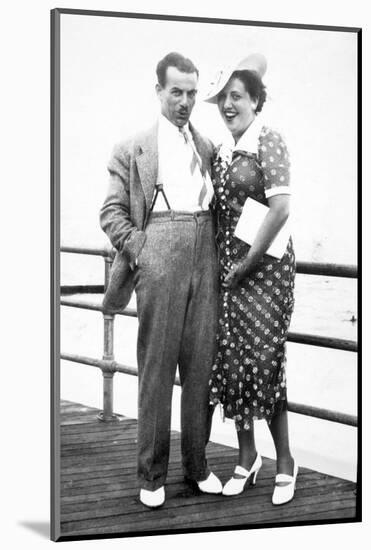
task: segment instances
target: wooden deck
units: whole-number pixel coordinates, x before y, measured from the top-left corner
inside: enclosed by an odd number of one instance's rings
[[[134,535],[167,532],[181,532],[214,528],[222,529],[248,527],[282,523],[349,521],[355,520],[356,510],[355,483],[300,467],[295,499],[282,507],[274,507],[271,502],[275,470],[275,461],[265,458],[255,487],[250,487],[240,495],[233,497],[203,494],[184,483],[180,465],[180,436],[176,431],[171,434],[171,454],[166,489],[166,502],[161,508],[153,510],[142,505],[138,498],[139,489],[136,478],[136,445],[137,423],[135,419],[120,417],[119,422],[111,424],[101,423],[96,417],[99,410],[66,401],[61,404],[61,538],[88,537],[96,535]],[[219,444],[209,443],[207,452],[209,465],[224,483],[229,478],[236,462],[238,450]]]

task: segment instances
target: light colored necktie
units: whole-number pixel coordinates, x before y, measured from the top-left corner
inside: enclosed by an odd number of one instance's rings
[[[186,144],[191,147],[192,153],[192,157],[190,165],[191,174],[193,175],[197,164],[201,173],[203,182],[201,190],[198,199],[198,204],[202,209],[202,204],[207,192],[206,181],[205,183],[205,178],[202,171],[202,162],[200,157],[194,146],[193,142],[189,137],[184,127],[179,127],[179,131],[183,136]]]

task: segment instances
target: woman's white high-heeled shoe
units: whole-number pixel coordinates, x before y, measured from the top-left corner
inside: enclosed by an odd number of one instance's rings
[[[275,483],[276,483],[272,497],[272,501],[273,505],[281,505],[289,502],[293,499],[295,491],[296,481],[297,476],[298,472],[298,465],[294,459],[294,465],[293,476],[285,474],[277,474],[275,479]],[[284,485],[277,485],[280,483],[284,483]]]
[[[257,456],[250,470],[247,470],[241,466],[237,465],[233,473],[244,476],[240,478],[236,478],[232,477],[224,486],[222,492],[223,495],[228,496],[236,495],[242,493],[248,480],[251,478],[251,484],[255,485],[256,481],[257,475],[262,465],[261,455],[257,452]]]

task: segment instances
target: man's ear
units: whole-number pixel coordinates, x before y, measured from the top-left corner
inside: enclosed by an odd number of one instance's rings
[[[162,88],[159,83],[156,83],[155,88],[157,95],[159,95],[162,90]]]

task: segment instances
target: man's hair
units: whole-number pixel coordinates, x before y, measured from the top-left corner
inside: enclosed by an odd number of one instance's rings
[[[176,52],[171,52],[165,56],[162,60],[160,60],[157,66],[156,71],[158,82],[162,88],[166,85],[166,72],[168,67],[176,67],[179,71],[187,73],[196,73],[199,77],[199,72],[198,70],[191,60]]]
[[[261,111],[267,97],[266,88],[257,72],[249,70],[240,70],[234,72],[230,78],[238,78],[244,85],[245,89],[249,94],[251,98],[257,101],[257,107],[255,112],[258,113]]]

